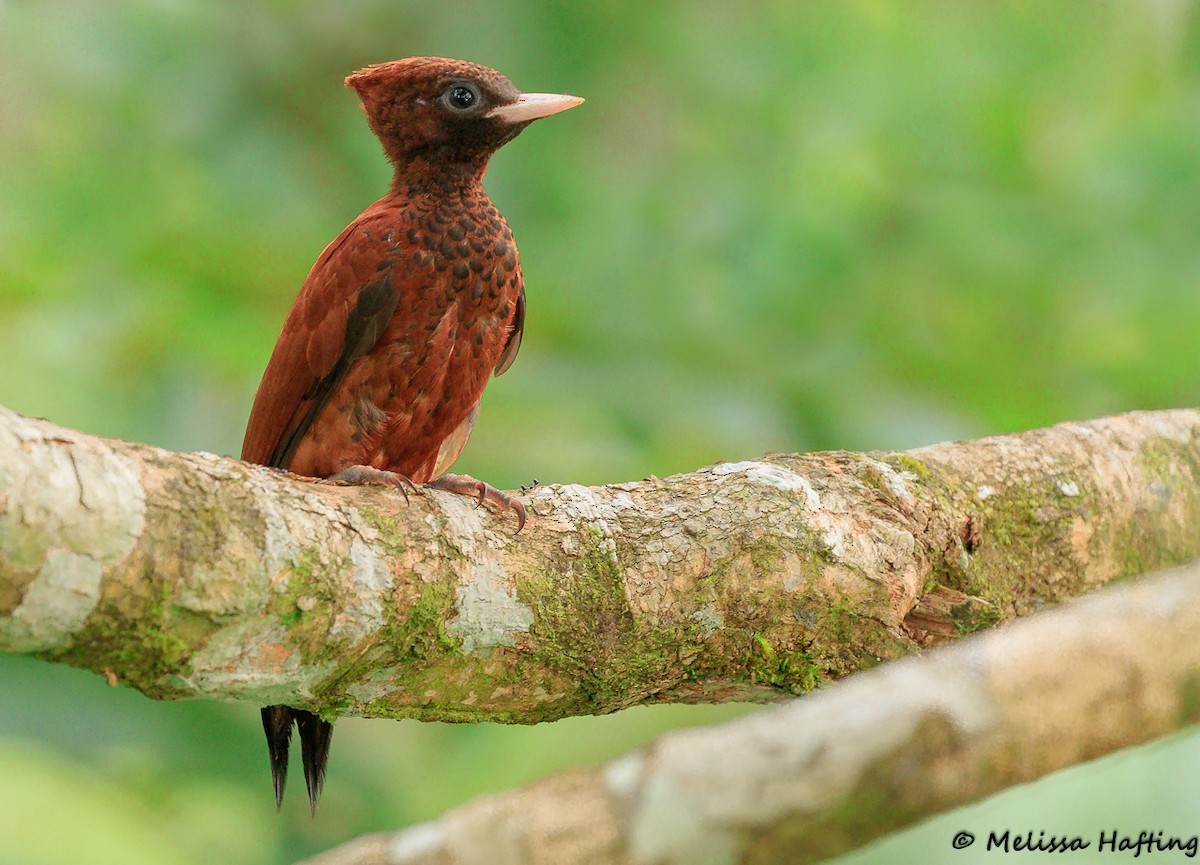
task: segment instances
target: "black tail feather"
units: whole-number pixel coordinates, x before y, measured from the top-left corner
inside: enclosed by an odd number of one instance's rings
[[[333,727],[332,723],[321,720],[317,715],[304,710],[292,709],[299,733],[302,751],[302,759],[311,811],[314,816],[323,786]]]
[[[294,710],[285,706],[277,705],[263,708],[261,711],[263,724],[268,744],[272,776],[277,807],[280,811],[287,777],[289,747],[294,719]]]

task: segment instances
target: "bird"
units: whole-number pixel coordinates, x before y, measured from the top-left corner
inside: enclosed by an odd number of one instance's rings
[[[474,428],[485,383],[510,369],[521,345],[526,305],[522,272],[513,235],[481,184],[490,157],[532,122],[576,106],[584,100],[568,94],[522,93],[503,74],[483,65],[440,57],[412,57],[366,67],[346,77],[394,171],[389,189],[330,242],[314,263],[285,321],[253,401],[242,448],[242,459],[328,483],[390,485],[404,494],[419,485],[461,494],[515,515],[519,533],[527,520],[523,503],[474,477],[448,473]],[[311,813],[315,814],[324,781],[333,724],[308,710],[279,705],[262,708],[277,809],[282,807],[293,726],[298,731]]]

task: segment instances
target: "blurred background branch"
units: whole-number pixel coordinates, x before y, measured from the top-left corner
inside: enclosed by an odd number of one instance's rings
[[[880,836],[1014,785],[1169,733],[1197,721],[1197,658],[1200,654],[1200,566],[1194,564],[1112,588],[962,643],[870,671],[793,703],[714,727],[673,733],[601,767],[554,776],[523,789],[481,798],[404,832],[368,836],[308,860],[305,865],[687,865],[694,863],[816,863],[865,845]],[[946,831],[939,846],[950,847],[954,833]],[[1098,832],[1084,838],[1096,852]],[[981,831],[975,841],[985,848],[988,834]]]
[[[892,451],[1132,410],[1200,405],[1200,6],[1196,0],[792,3],[464,0],[452,8],[419,0],[252,0],[248,2],[0,0],[0,405],[89,432],[181,451],[237,452],[254,389],[300,282],[325,243],[387,186],[388,169],[342,77],[362,65],[417,53],[463,57],[502,69],[521,88],[579,93],[589,101],[559,122],[531,129],[494,159],[485,183],[519,240],[529,295],[527,331],[518,365],[491,386],[461,469],[505,486],[663,476],[763,452]],[[0,860],[43,865],[180,865],[288,863],[352,837],[431,819],[474,795],[516,787],[569,766],[596,766],[669,730],[755,711],[739,705],[658,705],[540,725],[338,722],[336,759],[318,821],[299,805],[275,815],[256,706],[208,701],[149,701],[130,688],[98,689],[94,675],[20,655],[0,658]],[[902,862],[972,865],[994,859],[944,840],[964,824],[1094,832],[1098,826],[1189,826],[1200,809],[1200,736],[1189,735],[1069,770],[850,855],[840,865]]]

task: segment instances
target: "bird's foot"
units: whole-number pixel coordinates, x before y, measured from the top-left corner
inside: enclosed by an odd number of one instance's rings
[[[410,478],[400,473],[378,469],[373,467],[362,465],[355,465],[347,468],[327,478],[324,482],[345,485],[378,485],[394,487],[402,492],[407,504],[409,500],[408,487],[417,493],[417,488]]]
[[[476,500],[477,506],[481,506],[486,502],[502,510],[511,510],[516,514],[518,526],[516,531],[518,535],[526,523],[526,509],[521,501],[484,482],[467,475],[446,474],[423,485],[427,487],[463,495]]]

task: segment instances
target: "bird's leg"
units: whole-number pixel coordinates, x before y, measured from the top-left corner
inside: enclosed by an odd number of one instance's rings
[[[521,501],[486,483],[468,475],[445,474],[440,477],[425,484],[426,487],[450,492],[466,496],[476,500],[478,506],[488,503],[503,510],[512,510],[516,515],[518,523],[516,533],[520,533],[526,521],[526,509]]]
[[[390,486],[400,490],[408,503],[409,499],[407,487],[416,492],[417,488],[410,478],[400,473],[378,469],[373,467],[362,465],[353,465],[327,478],[324,482],[348,485],[377,485]]]

